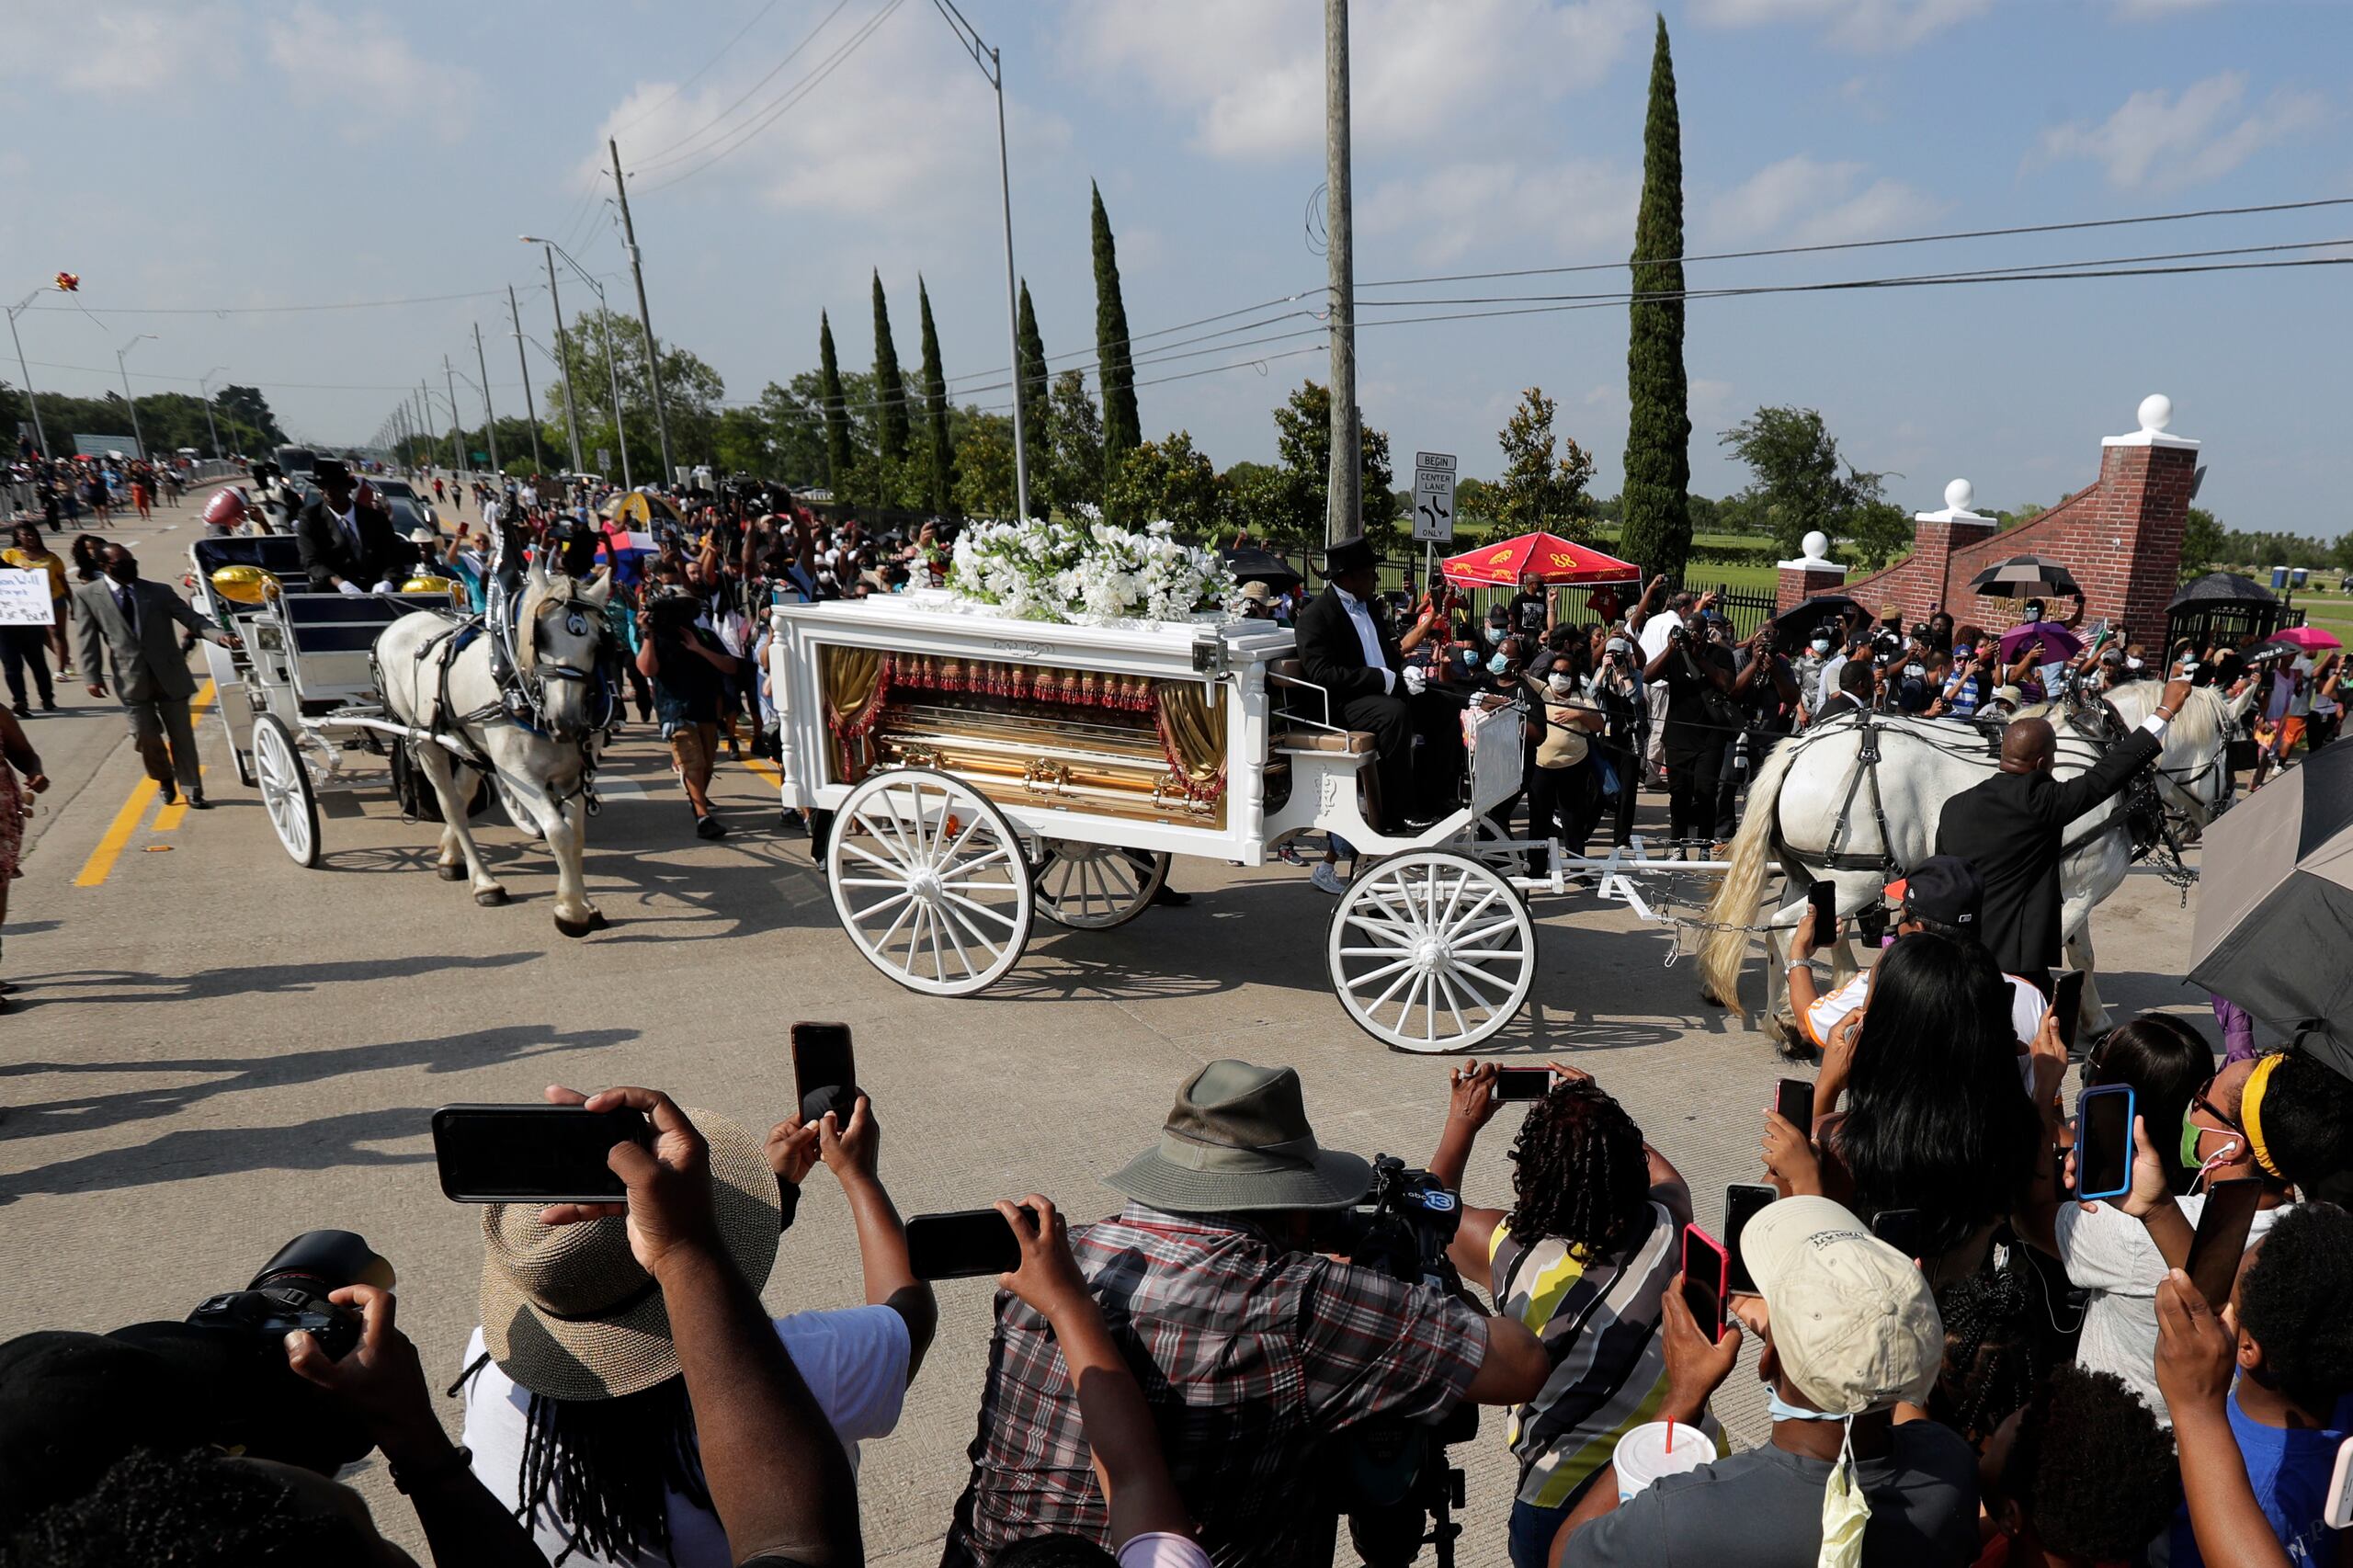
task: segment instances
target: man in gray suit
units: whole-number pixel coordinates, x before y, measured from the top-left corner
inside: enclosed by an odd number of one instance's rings
[[[75,586],[78,612],[75,620],[79,658],[92,696],[106,696],[101,651],[112,666],[115,687],[129,714],[132,735],[148,774],[159,783],[165,804],[176,800],[175,782],[194,809],[207,809],[188,706],[196,688],[176,629],[181,627],[210,641],[234,648],[239,641],[190,607],[168,585],[141,580],[136,560],[125,546],[108,543],[102,551],[104,575]]]

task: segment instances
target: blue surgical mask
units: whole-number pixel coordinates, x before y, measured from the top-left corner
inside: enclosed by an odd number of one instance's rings
[[[1484,628],[1485,641],[1491,645],[1498,643],[1506,634],[1506,628],[1491,625]]]
[[[1508,655],[1499,652],[1489,658],[1487,667],[1491,673],[1498,676],[1506,675],[1509,670],[1511,662]]]
[[[1843,1415],[1794,1406],[1788,1403],[1779,1397],[1777,1386],[1768,1386],[1768,1411],[1772,1420],[1791,1420],[1827,1423],[1841,1423],[1847,1418]]]

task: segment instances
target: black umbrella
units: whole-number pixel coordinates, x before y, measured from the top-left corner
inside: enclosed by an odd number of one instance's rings
[[[1304,581],[1302,574],[1271,552],[1256,546],[1224,550],[1221,552],[1238,583],[1265,582],[1275,593],[1286,593]]]
[[[1981,571],[1971,582],[1971,590],[1978,595],[2015,598],[2044,598],[2079,595],[2081,590],[2064,565],[2049,558],[2032,554],[2015,555]]]
[[[2235,603],[2274,605],[2279,602],[2275,595],[2256,581],[2242,574],[2224,572],[2214,572],[2201,576],[2182,586],[2166,607],[2169,611],[2191,605]]]
[[[1811,597],[1791,609],[1777,613],[1772,619],[1779,635],[1802,641],[1816,627],[1826,622],[1836,622],[1852,612],[1868,620],[1871,619],[1867,608],[1852,597],[1841,595],[1826,595]]]

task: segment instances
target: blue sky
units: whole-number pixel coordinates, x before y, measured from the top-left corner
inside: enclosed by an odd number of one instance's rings
[[[703,354],[741,400],[814,362],[817,309],[830,308],[845,362],[870,361],[867,273],[882,270],[903,359],[915,358],[915,275],[928,279],[950,379],[981,388],[1007,363],[992,95],[929,0],[519,0],[369,6],[310,0],[97,0],[47,7],[9,0],[4,77],[17,132],[0,155],[0,291],[12,301],[62,267],[82,273],[89,319],[51,296],[19,320],[37,386],[92,395],[115,383],[113,348],[136,332],[135,385],[189,388],[210,366],[265,387],[292,429],[323,441],[366,439],[406,385],[470,359],[479,321],[503,405],[521,400],[503,295],[376,309],[217,315],[206,307],[316,304],[521,289],[526,332],[551,337],[539,253],[513,236],[552,232],[625,298],[625,263],[595,175],[607,133],[621,141],[658,332]],[[1738,250],[2353,195],[2353,6],[2327,0],[1672,0],[1691,252]],[[1959,474],[1991,506],[2051,500],[2095,477],[2099,436],[2125,432],[2144,392],[2173,396],[2176,431],[2208,442],[2206,501],[2231,525],[2333,535],[2349,527],[2340,471],[2353,352],[2348,269],[2320,267],[2210,276],[1716,300],[1689,309],[1695,489],[1736,489],[1715,433],[1763,402],[1818,406],[1855,462],[1893,472],[1896,499],[1924,508]],[[1323,362],[1313,336],[1249,341],[1308,328],[1324,269],[1302,221],[1322,179],[1320,10],[1312,0],[965,0],[1007,62],[1017,244],[1051,355],[1084,360],[1094,342],[1086,183],[1099,181],[1119,237],[1131,329],[1141,335],[1300,293],[1311,297],[1156,340],[1176,357],[1141,368],[1141,403],[1147,435],[1185,427],[1221,463],[1272,455],[1271,404]],[[1630,251],[1653,8],[1629,0],[1357,0],[1354,14],[1359,280],[1621,261]],[[1399,450],[1456,450],[1467,474],[1494,472],[1495,436],[1523,386],[1543,386],[1614,492],[1624,426],[1624,311],[1606,308],[1363,330],[1359,400]],[[2352,208],[1692,267],[1694,287],[1767,284],[2326,240],[2353,234]],[[1441,299],[1608,290],[1624,277],[1603,272],[1385,291]],[[1218,326],[1264,320],[1240,338],[1178,343]]]

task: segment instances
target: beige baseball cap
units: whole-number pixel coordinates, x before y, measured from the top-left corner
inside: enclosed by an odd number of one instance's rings
[[[1768,1305],[1770,1337],[1790,1382],[1824,1412],[1844,1415],[1886,1408],[1899,1400],[1921,1403],[1937,1378],[1944,1355],[1944,1329],[1926,1278],[1913,1261],[1876,1237],[1846,1208],[1824,1198],[1801,1195],[1771,1203],[1751,1219],[1739,1238],[1740,1254]]]

